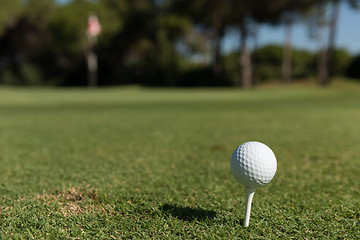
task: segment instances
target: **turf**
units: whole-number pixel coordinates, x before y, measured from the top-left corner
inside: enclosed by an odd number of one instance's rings
[[[325,89],[312,86],[264,87],[249,91],[237,89],[151,89],[132,87],[98,89],[0,88],[0,238],[11,239],[204,239],[360,239],[360,201],[360,85],[349,82],[338,82]],[[272,148],[278,158],[278,170],[274,178],[268,185],[257,190],[254,197],[249,228],[242,227],[245,201],[244,190],[232,177],[229,168],[230,155],[238,145],[249,140],[262,141]]]

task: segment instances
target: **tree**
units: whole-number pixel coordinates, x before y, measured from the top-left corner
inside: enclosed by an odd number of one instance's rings
[[[91,46],[88,42],[88,38],[86,34],[87,23],[89,15],[93,13],[97,15],[102,26],[102,31],[97,41],[98,43],[95,50],[109,44],[114,36],[116,34],[122,30],[123,24],[122,17],[117,15],[116,8],[108,7],[109,1],[92,2],[84,0],[75,0],[65,5],[57,7],[51,17],[49,28],[50,36],[50,45],[55,58],[55,63],[58,67],[58,71],[66,73],[63,84],[70,85],[85,85],[86,83],[83,79],[87,79],[86,60]]]
[[[282,49],[281,45],[268,45],[263,47],[262,47],[253,52],[254,58],[256,59],[258,66],[256,69],[255,74],[255,79],[259,81],[262,81],[272,79],[278,79],[281,77],[281,73],[279,67],[280,64],[281,66],[282,56]]]
[[[11,0],[13,1],[5,0],[0,0],[0,36],[2,36],[5,30],[9,25],[13,25],[15,22],[18,16],[22,12],[23,8],[19,0]]]
[[[325,85],[327,77],[327,58],[326,35],[326,27],[328,23],[326,16],[326,5],[327,3],[323,1],[319,1],[314,7],[311,12],[311,13],[307,19],[309,26],[309,34],[310,38],[315,39],[317,43],[318,47],[317,56],[317,71],[318,81],[320,85]]]
[[[323,75],[323,79],[320,79],[320,83],[323,85],[327,85],[329,84],[332,73],[331,69],[333,61],[333,56],[335,45],[335,41],[337,26],[340,10],[340,0],[333,0],[332,7],[332,11],[331,16],[329,33],[328,42],[327,56],[326,69],[326,74]]]
[[[233,13],[232,18],[232,24],[238,28],[240,35],[239,60],[240,65],[241,69],[241,84],[243,88],[249,88],[253,85],[252,77],[253,79],[252,72],[252,63],[250,53],[247,45],[247,41],[250,34],[250,25],[252,22],[252,14],[253,9],[257,4],[256,0],[251,2],[239,0],[240,1],[233,1],[232,4]]]
[[[124,23],[122,31],[115,34],[108,45],[101,48],[102,54],[106,55],[106,60],[103,64],[113,75],[112,79],[117,79],[118,83],[140,83],[148,85],[176,85],[176,77],[178,69],[178,57],[177,50],[178,42],[187,32],[191,31],[192,27],[191,20],[187,17],[171,10],[173,2],[169,1],[140,0],[136,1],[126,1],[126,12],[123,6],[113,8],[123,17]],[[108,4],[118,6],[116,0],[106,0]]]
[[[250,52],[248,48],[247,43],[249,36],[254,35],[254,30],[257,24],[261,24],[269,22],[274,22],[278,20],[284,8],[280,8],[278,3],[272,1],[260,0],[255,1],[232,1],[233,17],[233,24],[239,29],[240,37],[239,60],[241,68],[241,75],[242,83],[241,85],[245,88],[249,88],[254,84],[253,79],[253,66]],[[281,2],[280,6],[285,5]]]
[[[334,72],[332,72],[332,68],[334,60],[335,42],[337,29],[338,21],[340,13],[340,6],[341,2],[345,2],[350,5],[353,9],[359,9],[360,5],[360,1],[358,0],[333,0],[329,2],[332,6],[332,8],[330,18],[328,42],[327,55],[326,54],[327,59],[326,63],[326,75],[323,76],[323,79],[320,79],[320,83],[323,85],[328,85],[332,76]]]
[[[283,50],[281,68],[281,78],[284,83],[290,83],[292,76],[292,31],[294,23],[298,20],[305,17],[307,13],[313,7],[317,0],[306,0],[302,1],[290,0],[278,0],[269,2],[267,9],[267,19],[265,19],[265,22],[275,25],[284,24],[285,29]]]
[[[351,54],[345,49],[334,49],[332,55],[332,59],[331,76],[346,76],[347,69],[351,62],[352,58]]]
[[[220,0],[209,0],[211,1],[204,6],[206,10],[205,17],[206,23],[213,29],[213,33],[212,33],[214,45],[213,50],[214,50],[213,57],[213,70],[216,75],[221,71],[221,62],[220,64],[221,56],[221,42],[225,34],[225,30],[229,23],[229,16],[231,9],[228,1]]]
[[[318,81],[320,85],[325,86],[329,84],[330,80],[332,57],[334,49],[335,41],[336,29],[339,13],[339,8],[340,0],[332,0],[328,1],[319,1],[313,13],[316,16],[312,16],[310,24],[315,23],[317,33],[313,35],[315,35],[319,45],[318,50],[318,61],[317,65],[318,71]],[[328,19],[326,15],[327,11],[327,6],[332,3],[332,14],[330,14],[330,19]],[[329,34],[327,42],[326,40],[326,27],[329,26]],[[310,27],[313,28],[313,26]]]
[[[13,83],[26,85],[31,84],[39,84],[43,81],[42,77],[44,70],[39,67],[39,66],[47,53],[48,48],[47,47],[48,33],[47,29],[49,21],[49,18],[55,6],[54,1],[50,0],[40,0],[38,1],[32,0],[20,1],[21,6],[14,5],[18,11],[15,19],[13,19],[12,24],[8,24],[4,30],[1,40],[1,44],[4,48],[1,54],[6,60],[8,63],[7,69],[13,74]]]
[[[212,42],[212,63],[213,73],[218,77],[222,70],[221,61],[222,44],[222,40],[225,35],[226,28],[229,26],[230,22],[231,13],[232,9],[231,10],[230,0],[173,0],[173,10],[187,16],[191,18],[197,29],[201,29],[204,33],[203,36],[207,36]]]
[[[318,54],[318,81],[320,85],[325,86],[330,84],[331,77],[333,74],[332,70],[333,66],[334,59],[335,43],[337,28],[337,23],[339,18],[340,10],[340,6],[341,2],[345,2],[349,4],[352,8],[359,8],[360,4],[360,1],[356,0],[318,0],[312,15],[309,19],[310,19],[310,28],[311,36],[316,38],[318,42],[319,47]],[[329,6],[331,6],[331,10],[330,14],[328,14]],[[328,27],[328,36],[326,36],[326,31]]]
[[[360,63],[360,55],[355,55],[357,56],[354,56],[350,63],[348,68],[347,71],[347,77],[354,78],[359,81],[360,79],[360,67],[359,69]]]
[[[59,50],[62,50],[69,53],[83,51],[87,42],[86,28],[89,15],[94,12],[102,23],[102,36],[99,41],[106,44],[113,35],[121,30],[123,22],[121,18],[117,16],[113,10],[101,2],[97,3],[96,4],[85,0],[76,0],[63,6],[57,8],[51,18],[50,27],[53,45],[53,47]]]

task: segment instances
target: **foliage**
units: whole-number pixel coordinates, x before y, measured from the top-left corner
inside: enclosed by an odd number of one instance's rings
[[[65,5],[57,8],[56,12],[52,16],[49,29],[50,29],[54,48],[68,52],[78,52],[84,51],[85,47],[87,44],[87,37],[85,33],[87,25],[87,19],[90,13],[97,13],[100,22],[103,22],[102,27],[102,34],[106,35],[99,41],[105,41],[105,40],[121,30],[122,23],[121,18],[111,9],[100,3],[96,4],[85,0],[77,0]]]
[[[335,49],[334,53],[333,54],[333,58],[331,66],[331,71],[333,75],[338,76],[345,76],[347,71],[347,69],[349,66],[352,58],[348,51],[345,49]]]
[[[24,6],[24,15],[26,16],[27,20],[40,28],[46,28],[50,18],[54,11],[56,6],[55,5],[55,0],[25,0],[24,2],[23,0]]]
[[[13,72],[6,68],[2,68],[4,69],[1,71],[0,79],[0,83],[6,85],[18,85],[19,83],[17,77]]]
[[[298,49],[293,49],[292,54],[292,67],[293,65],[292,76],[295,78],[299,79],[304,78],[315,77],[316,75],[316,54],[312,52],[304,50]]]
[[[239,69],[239,65],[238,54],[235,52],[231,53],[229,53],[229,54],[223,57],[222,66],[223,64],[224,71],[232,81],[232,85],[236,85],[241,82],[241,78]]]
[[[12,25],[16,20],[19,16],[23,10],[23,8],[19,0],[10,0],[12,1],[6,0],[0,0],[0,36],[2,36],[7,26]]]
[[[353,57],[349,66],[347,70],[347,76],[353,78],[360,79],[360,55]]]
[[[20,73],[22,85],[35,86],[41,85],[43,80],[39,67],[29,64],[24,64],[22,65],[21,66]]]
[[[283,47],[279,45],[269,45],[258,49],[254,54],[254,60],[256,64],[255,71],[255,76],[257,81],[260,81],[274,79],[281,79],[281,65],[282,61]],[[315,70],[316,68],[314,63],[316,58],[315,54],[310,52],[306,50],[296,49],[292,49],[292,67],[293,65],[292,77],[299,79],[302,78],[306,78],[315,76]]]
[[[221,74],[214,75],[213,73],[213,69],[210,67],[198,67],[184,72],[181,76],[178,81],[178,86],[185,87],[193,87],[208,86],[213,87],[226,86],[230,86],[234,85],[234,84],[229,76],[225,75],[225,71]]]
[[[259,49],[253,53],[256,64],[256,78],[261,81],[263,80],[270,79],[280,79],[281,76],[280,69],[282,58],[282,46],[270,45]]]
[[[34,84],[39,85],[82,86],[87,84],[87,68],[85,56],[89,48],[86,32],[87,20],[90,13],[96,13],[102,26],[102,32],[94,49],[98,56],[98,73],[100,85],[140,84],[155,86],[196,86],[200,85],[219,86],[237,85],[254,71],[257,81],[280,78],[280,66],[283,59],[282,46],[265,46],[253,52],[253,60],[255,65],[251,67],[250,55],[248,51],[247,41],[250,36],[256,37],[256,25],[267,23],[276,24],[283,21],[289,13],[299,16],[320,1],[310,0],[299,3],[291,0],[281,0],[273,2],[257,0],[250,3],[246,1],[194,0],[166,0],[162,1],[146,0],[133,1],[129,0],[76,0],[60,5],[54,0],[36,0],[10,1],[0,0],[0,69],[1,83],[20,85]],[[293,68],[293,77],[301,78],[315,75],[316,61],[314,54],[294,49],[292,58]],[[223,39],[229,27],[241,34],[241,49],[226,56],[221,48]],[[334,52],[333,71],[335,75],[344,75],[351,58],[347,52],[339,49]],[[24,73],[33,77],[24,77]],[[320,2],[325,5],[329,2]],[[35,80],[36,75],[39,79]]]

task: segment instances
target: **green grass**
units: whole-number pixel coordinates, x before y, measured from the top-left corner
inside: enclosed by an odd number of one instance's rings
[[[360,86],[354,83],[338,82],[326,90],[312,86],[284,87],[265,87],[250,91],[235,89],[147,89],[132,87],[93,90],[83,89],[0,88],[0,239],[187,239],[191,238],[204,239],[360,239]],[[262,141],[272,148],[278,158],[278,170],[273,180],[266,186],[258,189],[254,197],[249,228],[242,227],[245,199],[244,190],[232,177],[229,168],[230,155],[238,145],[249,140]]]

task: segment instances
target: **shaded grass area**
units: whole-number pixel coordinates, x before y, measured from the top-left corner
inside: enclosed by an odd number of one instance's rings
[[[199,208],[177,206],[173,204],[164,204],[160,209],[166,214],[172,217],[173,217],[186,221],[203,221],[207,219],[212,219],[217,216],[215,211],[212,211],[206,210]]]
[[[95,90],[69,89],[24,89],[0,88],[0,232],[2,238],[107,238],[136,238],[140,239],[191,238],[209,239],[230,238],[248,239],[291,238],[299,239],[320,238],[359,238],[360,202],[359,178],[360,174],[360,85],[338,82],[326,90],[310,86],[292,87],[270,87],[247,91],[235,89],[148,89],[133,87]],[[273,149],[278,159],[278,171],[271,183],[257,190],[254,198],[249,228],[242,227],[245,199],[243,190],[232,177],[229,168],[230,155],[238,145],[249,140],[263,141]]]

